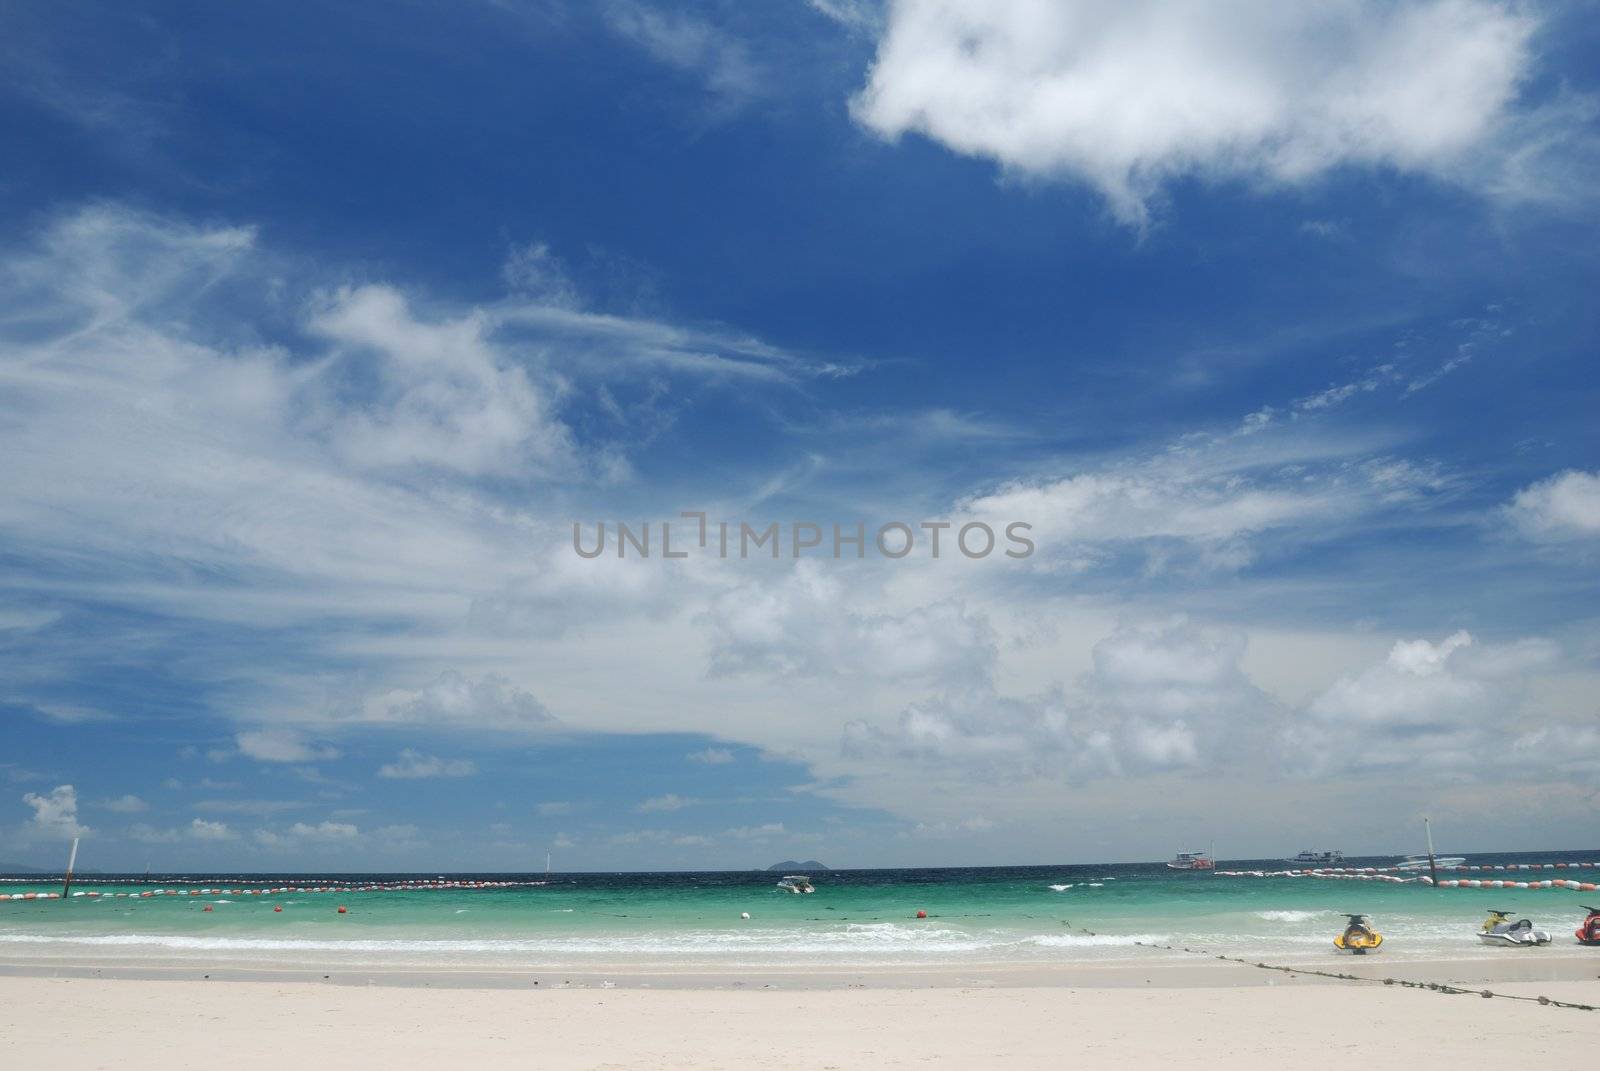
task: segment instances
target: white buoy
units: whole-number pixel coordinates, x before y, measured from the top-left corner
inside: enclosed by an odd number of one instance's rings
[[[750,916],[749,912],[742,912],[740,917],[744,920],[749,920],[751,916]]]

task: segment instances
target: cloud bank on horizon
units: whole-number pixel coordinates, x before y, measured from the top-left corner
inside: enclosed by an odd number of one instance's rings
[[[227,28],[167,25],[172,59],[141,68],[141,26],[35,13],[20,26],[29,57],[0,81],[5,123],[38,151],[0,190],[15,222],[0,244],[0,854],[48,861],[63,838],[88,836],[95,867],[537,868],[551,849],[566,868],[756,866],[789,856],[860,865],[1148,858],[1212,833],[1266,855],[1316,840],[1402,851],[1422,812],[1490,849],[1527,834],[1547,844],[1592,807],[1599,760],[1600,445],[1592,419],[1594,82],[1576,9],[1472,0],[1227,6],[1226,18],[1167,3],[827,2],[774,12],[638,2],[549,14],[489,5],[442,37],[418,9],[342,67],[310,65],[314,84],[389,86],[398,108],[351,90],[331,104],[270,92],[280,61],[268,44],[309,16],[291,7]],[[766,554],[576,555],[573,522],[678,523],[684,510],[751,525],[1032,524],[1031,556]],[[471,131],[433,123],[414,91],[475,120]],[[362,33],[333,13],[330,40]]]

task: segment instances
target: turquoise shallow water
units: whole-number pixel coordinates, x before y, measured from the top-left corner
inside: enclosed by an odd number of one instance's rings
[[[546,884],[504,889],[89,898],[0,904],[0,961],[155,962],[482,967],[685,966],[927,966],[984,963],[1075,963],[1164,956],[1135,943],[1173,943],[1237,954],[1303,958],[1334,957],[1330,942],[1348,912],[1367,912],[1386,936],[1385,955],[1394,959],[1506,955],[1472,936],[1487,907],[1514,909],[1557,935],[1557,946],[1569,946],[1584,903],[1600,900],[1600,894],[1560,890],[1434,890],[1421,885],[1218,877],[1146,864],[821,872],[815,895],[795,896],[774,888],[778,874],[752,873],[552,875]],[[77,891],[238,885],[238,875],[162,875],[139,886],[85,879]],[[1600,852],[1468,857],[1472,863],[1590,861]],[[278,875],[269,885],[313,883],[332,875]],[[46,890],[60,886],[28,881],[0,886],[0,891]],[[1600,870],[1556,874],[1593,882]],[[536,875],[476,875],[540,882]],[[1283,866],[1262,860],[1247,868]],[[1351,861],[1376,866],[1391,859]]]

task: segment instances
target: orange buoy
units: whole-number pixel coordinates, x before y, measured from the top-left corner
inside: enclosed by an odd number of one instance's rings
[[[927,919],[927,911],[918,909],[916,916],[919,919]]]
[[[214,909],[212,905],[206,905],[202,908],[204,912],[212,912]]]
[[[337,913],[343,914],[347,913],[347,909],[345,905],[340,905],[337,909]]]
[[[281,913],[283,909],[281,905],[275,905],[273,909],[275,913]]]

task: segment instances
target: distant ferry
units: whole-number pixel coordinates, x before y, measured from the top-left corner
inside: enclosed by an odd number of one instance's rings
[[[1316,851],[1308,850],[1303,850],[1294,857],[1284,860],[1301,866],[1318,867],[1339,866],[1344,864],[1345,860],[1344,854],[1339,850]]]
[[[1168,868],[1179,870],[1213,870],[1214,862],[1205,851],[1195,851],[1193,852],[1179,852],[1175,858],[1165,863]]]
[[[1395,864],[1396,869],[1403,870],[1427,870],[1432,864],[1442,868],[1452,868],[1462,866],[1465,862],[1465,856],[1435,856],[1431,865],[1428,855],[1408,855]]]

